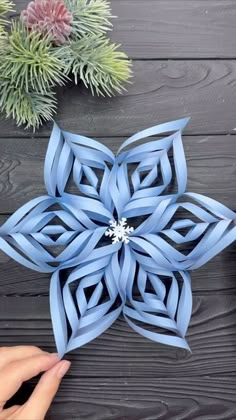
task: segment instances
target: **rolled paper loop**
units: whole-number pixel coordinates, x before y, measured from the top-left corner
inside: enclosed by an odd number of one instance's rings
[[[116,155],[101,143],[83,136],[63,131],[55,124],[51,135],[45,160],[44,177],[47,195],[32,200],[14,213],[0,228],[0,249],[21,264],[37,271],[52,273],[50,289],[50,304],[52,321],[56,344],[60,356],[93,340],[109,328],[121,313],[132,329],[143,336],[160,343],[179,347],[189,350],[185,337],[190,320],[192,307],[191,279],[188,271],[202,266],[236,239],[236,213],[214,200],[199,194],[186,192],[187,170],[181,134],[189,119],[182,119],[143,130],[125,141]],[[173,189],[173,180],[177,181],[176,190]]]

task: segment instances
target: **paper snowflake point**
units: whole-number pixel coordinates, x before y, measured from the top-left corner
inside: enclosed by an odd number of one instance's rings
[[[112,243],[123,242],[127,244],[128,244],[130,240],[129,238],[129,234],[134,231],[134,228],[127,225],[127,220],[126,218],[122,218],[122,219],[117,222],[117,221],[110,220],[109,222],[110,224],[110,228],[105,232],[105,236],[113,237],[112,238]]]
[[[52,273],[50,288],[50,309],[57,350],[60,355],[88,343],[107,329],[122,314],[131,328],[143,336],[160,343],[190,349],[185,337],[191,316],[192,306],[191,281],[189,271],[201,267],[226,247],[236,240],[235,212],[214,200],[199,194],[186,192],[187,171],[181,133],[189,119],[184,119],[153,127],[136,134],[125,141],[115,156],[105,145],[94,140],[63,131],[55,124],[48,147],[44,172],[47,195],[34,199],[17,210],[0,229],[0,249],[20,263],[34,270]],[[67,185],[72,173],[78,195],[67,193]],[[135,146],[135,142],[152,136],[152,141]],[[173,174],[177,184],[177,192],[172,194]],[[134,218],[136,227],[129,226],[128,221]],[[184,213],[184,217],[177,218],[180,211]],[[50,252],[51,246],[56,248],[56,253]],[[112,240],[104,241],[104,235]],[[154,141],[153,136],[162,138]],[[131,145],[135,147],[127,149]]]

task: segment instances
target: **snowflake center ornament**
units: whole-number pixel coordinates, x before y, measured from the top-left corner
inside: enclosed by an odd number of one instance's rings
[[[220,203],[203,195],[186,191],[187,181],[187,170],[181,134],[189,119],[183,119],[149,128],[134,135],[124,142],[116,155],[104,145],[95,140],[63,131],[55,124],[51,135],[45,160],[44,177],[47,194],[32,200],[16,211],[0,228],[0,249],[21,264],[37,271],[52,274],[50,286],[50,309],[57,350],[60,356],[93,340],[109,328],[121,314],[132,329],[143,336],[159,343],[189,349],[185,336],[191,318],[192,298],[190,271],[199,268],[236,240],[235,213]],[[68,182],[72,178],[77,195],[68,192]],[[104,236],[110,237],[112,241],[104,241]],[[173,193],[173,180],[177,182]],[[141,139],[145,142],[137,145]]]
[[[122,219],[117,222],[117,221],[110,220],[109,222],[110,224],[110,228],[105,232],[105,236],[113,237],[112,238],[112,243],[123,242],[127,244],[129,243],[129,234],[134,231],[134,228],[132,227],[127,226],[127,219],[123,217]]]

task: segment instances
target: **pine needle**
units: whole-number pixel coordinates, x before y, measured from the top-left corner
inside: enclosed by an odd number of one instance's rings
[[[0,16],[4,16],[9,12],[13,10],[13,3],[11,1],[5,0],[0,0]]]
[[[0,78],[10,77],[15,86],[28,92],[33,89],[38,93],[47,93],[53,85],[64,85],[65,77],[62,63],[57,56],[57,49],[52,49],[49,37],[41,37],[41,34],[33,32],[29,32],[19,21],[12,24],[12,30],[9,36],[9,46],[7,52],[0,61]]]
[[[0,43],[1,53],[4,47],[5,49],[7,38],[7,33],[5,30],[5,26],[8,22],[8,21],[5,17],[5,15],[9,12],[13,10],[13,3],[7,0],[0,0]]]
[[[55,112],[56,112],[57,103],[53,91],[48,91],[47,94],[42,95],[33,91],[26,91],[22,88],[17,87],[8,79],[0,80],[0,104],[1,110],[5,112],[7,117],[11,117],[16,120],[17,126],[23,125],[27,128],[33,128],[34,130],[40,126],[44,122],[52,119]]]
[[[131,63],[127,58],[126,54],[117,50],[120,46],[113,43],[109,43],[109,40],[103,36],[98,37],[98,36],[91,35],[85,37],[78,41],[72,42],[68,45],[60,48],[61,57],[64,61],[65,64],[66,74],[72,73],[76,84],[78,83],[78,79],[81,79],[84,83],[86,87],[90,87],[93,94],[96,93],[103,96],[106,95],[111,96],[116,93],[120,93],[125,89],[123,84],[128,81],[131,76]]]
[[[0,48],[2,53],[3,51],[3,50],[6,46],[7,37],[7,33],[6,33],[4,28],[0,23]]]
[[[72,25],[75,38],[79,38],[85,36],[89,34],[96,35],[100,35],[111,29],[112,25],[109,19],[113,17],[111,14],[110,3],[106,0],[64,0],[64,2],[69,11],[73,14],[73,20]]]

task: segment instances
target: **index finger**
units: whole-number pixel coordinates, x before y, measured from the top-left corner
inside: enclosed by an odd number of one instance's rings
[[[4,367],[9,363],[26,358],[41,354],[47,353],[35,346],[13,346],[11,347],[0,347],[0,370]]]
[[[27,358],[11,362],[4,367],[0,372],[0,408],[4,406],[7,401],[15,394],[20,387],[24,381],[28,380],[33,377],[44,371],[49,369],[56,364],[59,360],[57,354],[42,354],[44,353]]]

